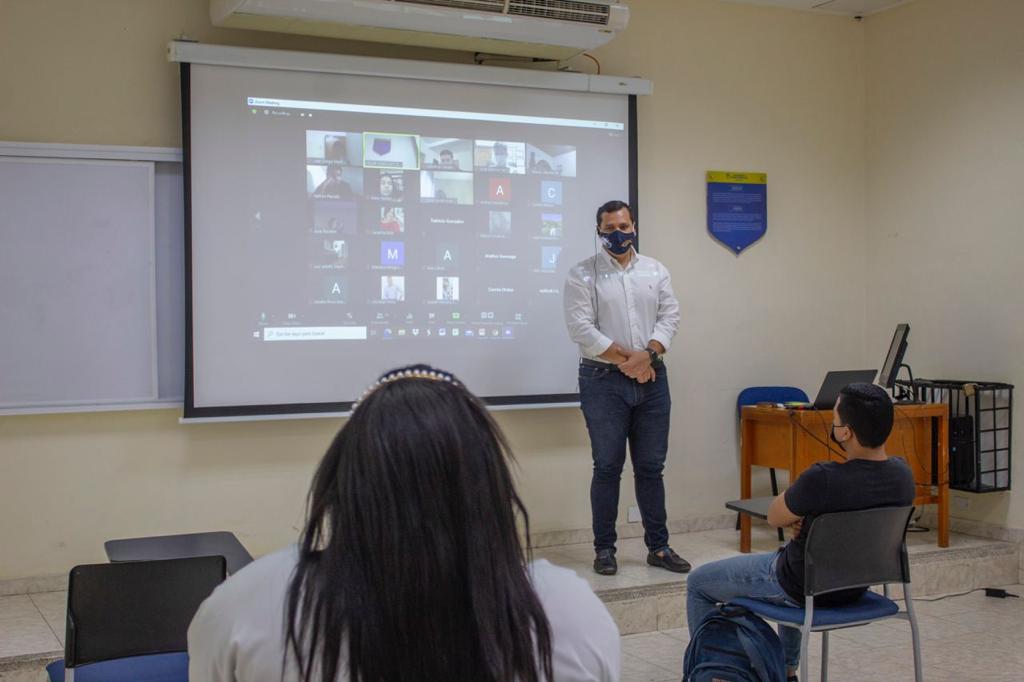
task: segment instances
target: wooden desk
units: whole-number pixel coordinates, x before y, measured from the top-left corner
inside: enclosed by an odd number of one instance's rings
[[[831,460],[841,461],[840,448],[829,440],[832,410],[792,410],[749,406],[743,408],[741,414],[741,462],[740,467],[741,485],[740,498],[751,498],[751,466],[762,466],[788,470],[792,481],[815,462]],[[911,468],[917,487],[914,505],[938,504],[938,547],[949,546],[948,405],[942,404],[900,405],[896,404],[893,431],[885,445],[888,454],[903,457]],[[750,515],[742,514],[740,518],[740,552],[750,552]],[[832,445],[832,453],[825,445]]]

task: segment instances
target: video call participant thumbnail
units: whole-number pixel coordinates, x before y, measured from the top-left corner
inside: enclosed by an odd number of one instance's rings
[[[313,230],[314,234],[336,235],[340,234],[347,235],[356,235],[359,214],[357,204],[353,201],[328,199],[316,200],[312,205],[313,215]]]
[[[551,238],[560,238],[563,234],[563,215],[559,213],[541,213],[541,236]]]
[[[521,175],[526,173],[526,143],[520,142],[477,140],[474,153],[474,168],[481,171],[496,172]]]
[[[453,138],[433,138],[426,137],[421,138],[422,170],[471,171],[473,167],[473,141]]]
[[[322,271],[316,279],[314,298],[312,303],[320,305],[329,304],[339,304],[346,303],[349,295],[347,278],[343,275],[339,274],[323,274]]]
[[[575,147],[568,145],[539,145],[527,144],[528,167],[530,174],[569,177],[576,177],[576,165],[577,153]]]
[[[561,206],[563,203],[563,183],[560,181],[542,181],[540,184],[540,203],[544,205],[553,206]]]
[[[412,172],[366,169],[365,176],[366,193],[368,198],[379,201],[391,203],[400,203],[408,199],[414,199],[419,194],[418,181],[418,173]]]
[[[477,174],[474,180],[477,202],[484,205],[507,205],[512,202],[513,194],[512,177],[505,175],[497,175]]]
[[[401,170],[420,170],[420,139],[418,135],[399,133],[363,133],[363,165],[367,168],[379,168]]]
[[[562,246],[541,246],[540,270],[544,272],[553,272],[557,269],[562,250]]]
[[[362,157],[362,134],[358,133],[315,130],[306,130],[306,154],[308,162],[320,164],[324,162],[357,166],[361,165]]]
[[[349,250],[348,245],[346,241],[342,239],[337,239],[314,237],[315,251],[315,261],[317,265],[329,267],[344,267],[348,264]]]
[[[441,276],[436,278],[436,297],[437,301],[454,302],[459,301],[459,277],[449,276]]]
[[[420,200],[425,203],[444,203],[464,205],[473,205],[473,174],[466,172],[434,171],[422,171],[420,175]]]
[[[400,233],[404,232],[405,226],[405,210],[403,207],[389,206],[383,206],[378,208],[380,214],[378,227],[379,231],[389,233]]]
[[[381,299],[387,301],[405,301],[405,280],[404,276],[389,276],[381,276]]]
[[[489,215],[488,234],[496,236],[507,236],[511,235],[512,215],[511,211],[489,211]]]
[[[344,167],[332,163],[332,165],[307,165],[306,169],[307,183],[307,193],[316,199],[353,199],[362,194],[362,172],[360,168]]]

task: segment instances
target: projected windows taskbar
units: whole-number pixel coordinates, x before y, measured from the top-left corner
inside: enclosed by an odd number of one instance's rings
[[[342,326],[338,327],[318,326],[267,327],[253,332],[253,338],[268,342],[311,341],[360,341],[376,338],[384,340],[407,338],[468,338],[491,339],[512,339],[516,337],[514,325],[469,325],[458,326],[415,326],[409,325],[387,326]]]

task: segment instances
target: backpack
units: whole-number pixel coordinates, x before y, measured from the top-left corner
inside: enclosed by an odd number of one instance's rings
[[[725,604],[707,614],[693,632],[684,656],[683,682],[786,682],[786,671],[782,644],[776,632],[764,621],[745,608],[737,605]]]

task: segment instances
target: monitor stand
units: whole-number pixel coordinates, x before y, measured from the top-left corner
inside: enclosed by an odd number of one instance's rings
[[[906,388],[900,387],[899,396],[895,395],[895,386],[894,389],[894,403],[897,405],[921,405],[926,403],[917,399],[917,387],[910,366],[904,363],[897,369],[897,376],[899,368],[906,368],[910,379],[910,384],[909,395]]]

